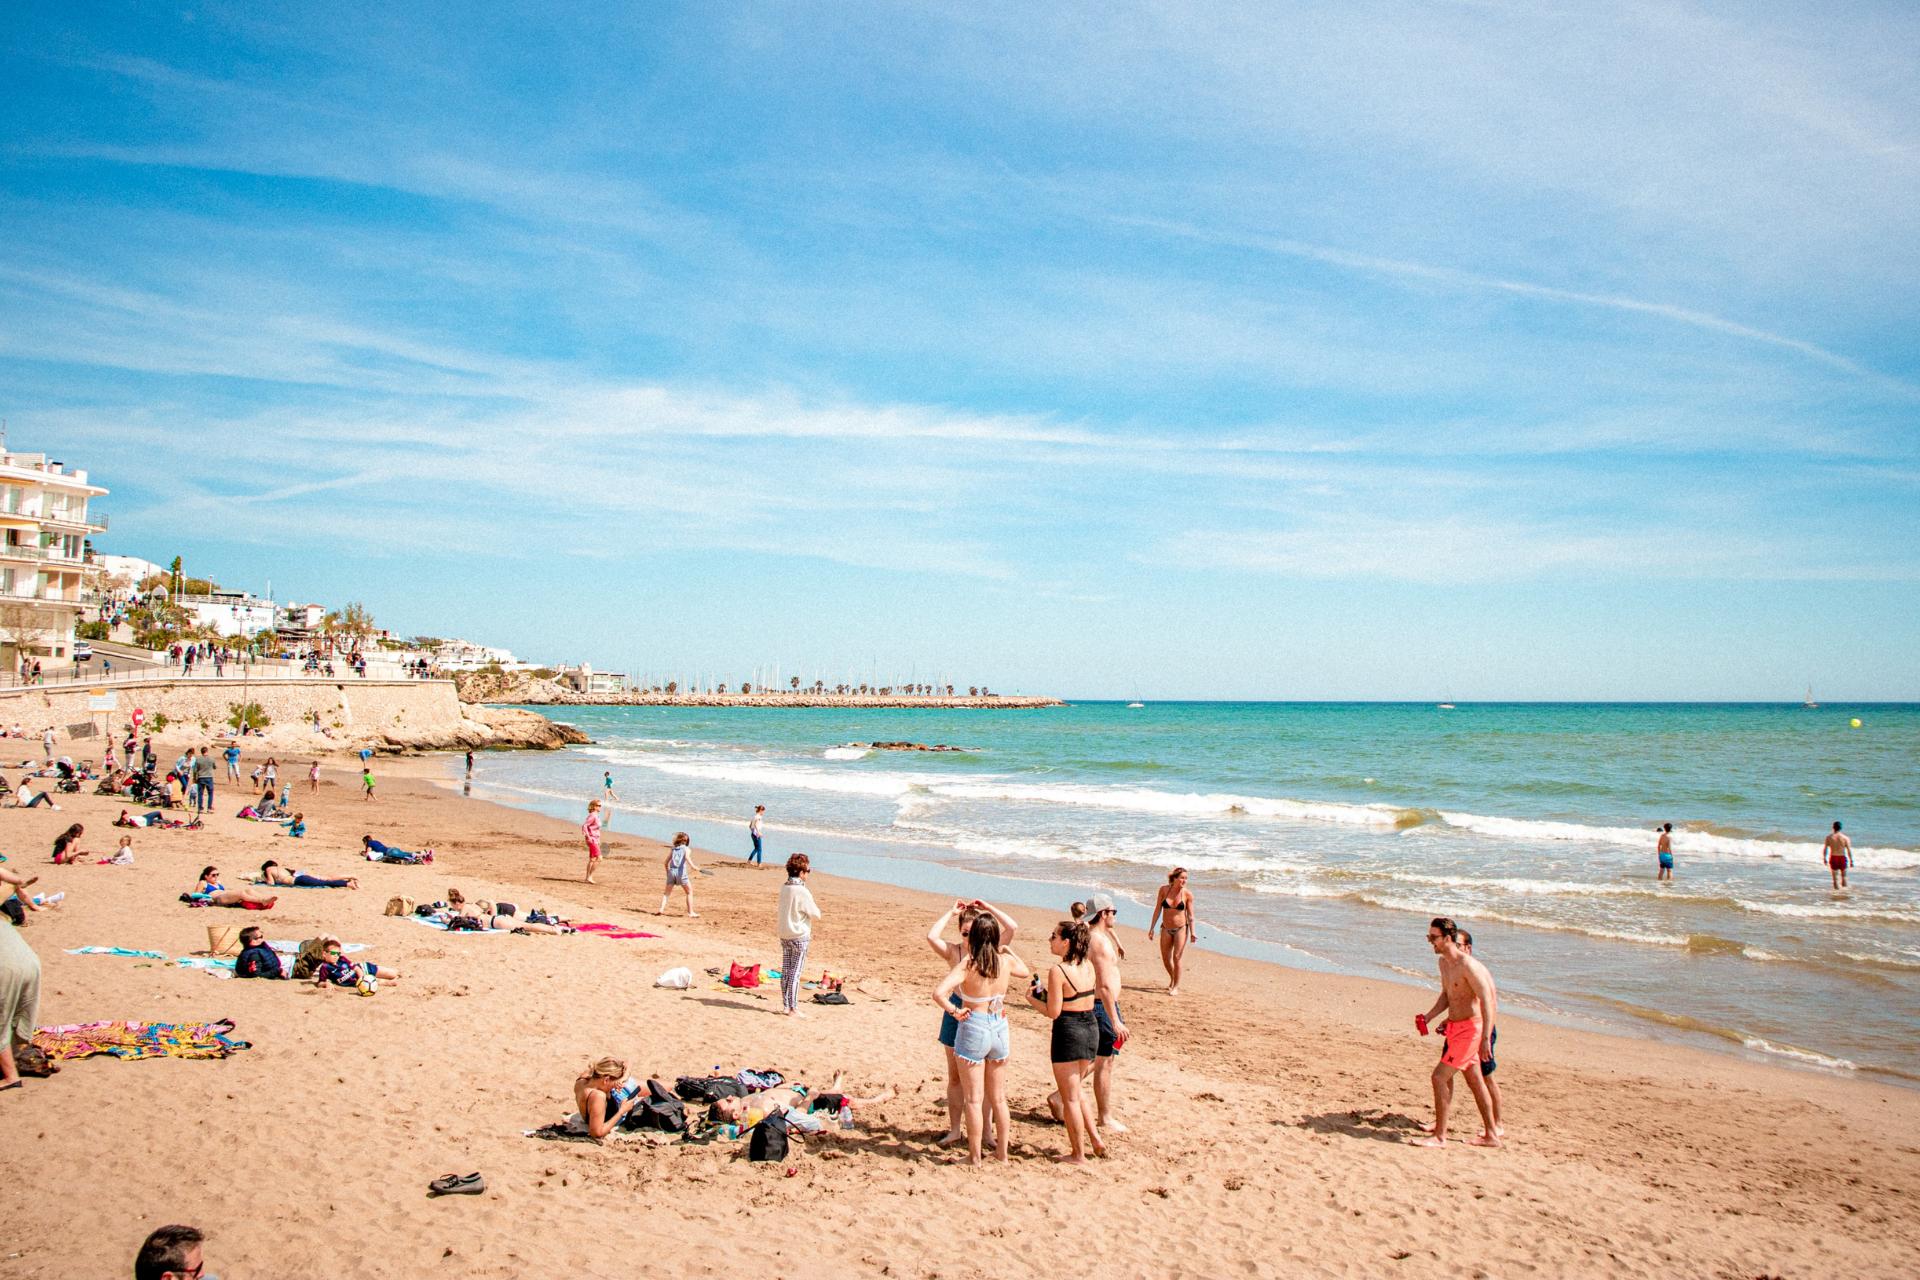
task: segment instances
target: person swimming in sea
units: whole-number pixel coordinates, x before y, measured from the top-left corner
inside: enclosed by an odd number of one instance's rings
[[[1674,859],[1671,834],[1673,825],[1669,822],[1662,825],[1655,848],[1658,856],[1658,865],[1657,880],[1671,881],[1673,877]]]

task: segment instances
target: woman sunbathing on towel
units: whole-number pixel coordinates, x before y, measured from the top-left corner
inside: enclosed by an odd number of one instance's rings
[[[262,864],[259,880],[262,884],[274,886],[311,888],[339,888],[358,889],[358,882],[356,878],[328,879],[318,877],[299,871],[289,871],[276,861],[269,860]]]
[[[276,902],[276,897],[263,887],[246,886],[240,889],[228,889],[219,880],[217,867],[209,866],[204,868],[197,886],[191,893],[183,896],[192,901],[212,906],[237,907],[252,910],[270,909]]]

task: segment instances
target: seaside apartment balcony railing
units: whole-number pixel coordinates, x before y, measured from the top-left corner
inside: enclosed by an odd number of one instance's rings
[[[24,544],[0,544],[0,558],[21,559],[50,562],[77,568],[85,568],[86,562],[81,555],[66,555],[62,549]]]
[[[90,532],[106,532],[110,526],[109,517],[104,513],[87,512],[83,513],[55,508],[37,516],[42,522]]]
[[[146,682],[173,682],[186,681],[239,687],[248,681],[287,681],[347,683],[415,683],[451,679],[443,676],[409,677],[397,671],[391,673],[370,671],[365,680],[337,667],[335,675],[303,671],[290,664],[256,662],[251,664],[228,663],[217,676],[211,662],[196,666],[191,675],[183,673],[177,663],[160,666],[145,663],[133,664],[106,673],[98,659],[78,668],[63,660],[57,667],[48,662],[43,668],[43,679],[37,682],[14,673],[0,674],[0,689],[37,688],[53,689],[98,686],[110,686]]]

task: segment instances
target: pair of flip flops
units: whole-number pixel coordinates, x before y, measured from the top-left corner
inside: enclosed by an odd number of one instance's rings
[[[455,1175],[447,1175],[432,1181],[429,1187],[430,1196],[457,1195],[457,1194],[478,1195],[485,1191],[485,1183],[481,1174],[477,1172],[465,1176]]]

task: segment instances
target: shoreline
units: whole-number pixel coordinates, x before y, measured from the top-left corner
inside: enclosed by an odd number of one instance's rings
[[[597,885],[586,886],[576,824],[443,789],[448,758],[376,761],[380,799],[360,803],[349,772],[329,766],[318,791],[295,789],[315,833],[293,849],[318,874],[359,874],[361,891],[291,891],[263,915],[186,910],[172,896],[207,861],[237,876],[288,846],[220,807],[204,832],[137,833],[135,867],[31,868],[70,898],[25,931],[44,968],[41,1023],[231,1015],[254,1048],[222,1062],[86,1060],[0,1101],[54,1169],[89,1166],[114,1197],[47,1197],[19,1178],[0,1191],[21,1277],[116,1273],[156,1222],[194,1221],[210,1232],[209,1261],[224,1273],[496,1276],[537,1268],[596,1275],[628,1268],[637,1243],[672,1273],[1019,1275],[1033,1269],[1029,1222],[1034,1203],[1072,1208],[1087,1263],[1121,1275],[1254,1273],[1378,1276],[1403,1259],[1443,1266],[1457,1240],[1432,1215],[1459,1215],[1488,1273],[1879,1275],[1904,1271],[1920,1233],[1920,1098],[1889,1085],[1813,1076],[1692,1048],[1505,1018],[1501,1046],[1510,1143],[1504,1151],[1418,1151],[1403,1140],[1432,1109],[1426,1077],[1437,1049],[1408,1025],[1425,999],[1382,979],[1322,974],[1198,950],[1180,998],[1167,997],[1155,947],[1125,926],[1124,1007],[1137,1036],[1121,1063],[1121,1112],[1132,1126],[1111,1159],[1083,1172],[1052,1165],[1065,1136],[1045,1120],[1046,1026],[1035,1013],[1011,1009],[1015,1162],[982,1171],[949,1168],[930,1140],[945,1121],[931,989],[940,968],[920,939],[942,899],[819,870],[813,887],[825,913],[805,969],[849,974],[852,1006],[788,1021],[750,993],[652,988],[663,968],[777,961],[771,921],[779,871],[698,853],[701,920],[656,915],[660,845],[615,831]],[[520,1134],[563,1113],[572,1073],[606,1051],[625,1057],[636,1075],[767,1065],[819,1086],[841,1065],[860,1088],[891,1082],[901,1095],[858,1116],[855,1134],[808,1141],[779,1166],[748,1165],[730,1145],[544,1144]],[[405,975],[369,1001],[268,983],[224,982],[152,962],[64,953],[89,943],[189,954],[209,926],[242,923],[292,938],[330,927]],[[447,935],[379,914],[388,896],[440,897],[448,886],[658,933],[648,940]],[[37,865],[54,831],[84,820],[91,848],[109,846],[110,798],[81,795],[57,812],[8,813],[16,865]],[[229,1169],[273,1163],[298,1192],[264,1221],[255,1194],[227,1177],[180,1180],[175,1155],[191,1148]],[[432,868],[357,864],[349,852],[363,829],[442,851]],[[425,1182],[453,1170],[486,1173],[485,1197],[424,1200]],[[1015,906],[1022,954],[1037,962],[1053,912]],[[747,1207],[807,1223],[800,1235],[736,1230]],[[981,1219],[962,1256],[950,1236],[894,1224]],[[1196,1231],[1205,1243],[1169,1265],[1163,1241]]]
[[[1614,1037],[1631,1042],[1672,1045],[1757,1066],[1776,1067],[1822,1080],[1856,1080],[1888,1084],[1908,1092],[1920,1091],[1920,1077],[1898,1066],[1852,1060],[1834,1047],[1775,1042],[1762,1035],[1597,993],[1553,989],[1541,995],[1523,988],[1510,995],[1508,1009],[1545,1024]],[[947,849],[901,837],[779,826],[775,828],[786,846],[829,850],[833,857],[853,860],[853,878],[911,893],[1011,894],[1009,901],[1031,906],[1046,892],[1064,902],[1103,888],[1134,908],[1121,914],[1137,926],[1150,915],[1153,883],[1114,884],[1096,869],[1089,884],[1070,875],[1012,874],[946,861]],[[1390,961],[1305,949],[1282,939],[1229,929],[1210,911],[1204,949],[1312,974],[1333,974],[1404,990],[1431,980]],[[725,858],[714,849],[746,846],[745,822],[675,813],[658,808],[627,808],[617,802],[612,808],[618,820],[648,828],[643,838],[665,840],[676,827],[691,831],[697,849]],[[483,791],[497,787],[517,798],[484,796],[492,802],[555,819],[566,802],[550,792],[480,780]],[[440,781],[457,792],[458,775],[450,771]],[[1462,914],[1461,921],[1480,930],[1482,921]]]

